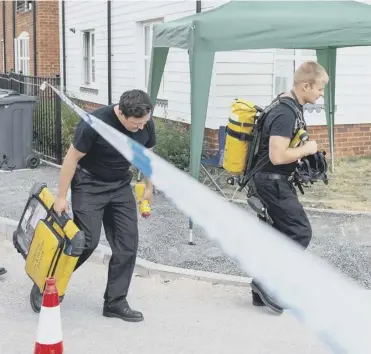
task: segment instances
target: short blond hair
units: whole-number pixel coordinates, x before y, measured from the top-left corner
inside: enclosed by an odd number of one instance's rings
[[[326,71],[323,66],[318,63],[314,61],[307,61],[303,63],[302,63],[295,72],[294,77],[294,86],[297,86],[304,83],[307,83],[311,85],[316,84],[317,80],[322,79],[326,80],[328,75]]]

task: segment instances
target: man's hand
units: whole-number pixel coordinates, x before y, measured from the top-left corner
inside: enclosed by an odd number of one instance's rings
[[[310,140],[309,141],[305,141],[303,144],[304,148],[308,155],[312,155],[316,153],[318,150],[317,144],[316,141]]]
[[[151,182],[147,181],[145,190],[142,197],[140,201],[141,203],[143,200],[147,200],[150,204],[152,204],[153,194],[153,186]]]
[[[54,205],[54,209],[59,216],[61,216],[62,212],[68,212],[68,204],[66,199],[64,198],[62,198],[56,197]]]

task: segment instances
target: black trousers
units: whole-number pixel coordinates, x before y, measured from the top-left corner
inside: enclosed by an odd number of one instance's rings
[[[126,299],[131,281],[136,259],[138,244],[138,221],[136,201],[130,183],[122,181],[116,182],[103,182],[77,168],[71,184],[71,195],[72,209],[75,223],[85,234],[86,239],[84,252],[80,257],[76,266],[75,271],[89,258],[99,243],[102,221],[106,236],[112,250],[112,255],[109,264],[107,284],[104,299],[108,305]]]
[[[312,228],[304,209],[297,196],[297,192],[294,186],[289,181],[281,179],[271,179],[270,174],[259,173],[254,178],[255,185],[258,193],[266,205],[267,211],[273,222],[273,227],[280,231],[299,244],[305,249],[308,247],[312,237]]]

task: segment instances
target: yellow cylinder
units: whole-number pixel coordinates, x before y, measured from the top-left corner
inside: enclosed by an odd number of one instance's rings
[[[141,201],[142,198],[146,187],[144,183],[136,183],[135,186],[135,193],[137,201],[139,204],[139,210],[142,217],[149,217],[151,213],[151,209],[150,204],[148,200],[145,200]]]
[[[247,138],[250,134],[252,140],[252,131],[257,111],[254,104],[252,102],[241,99],[235,99],[231,108],[231,113],[227,127],[227,132],[223,162],[223,168],[227,171],[233,174],[239,174],[243,173],[247,162],[248,146],[248,142]]]
[[[299,129],[299,130],[294,137],[290,143],[289,147],[293,148],[297,147],[302,142],[308,140],[309,136],[307,132],[303,129]]]

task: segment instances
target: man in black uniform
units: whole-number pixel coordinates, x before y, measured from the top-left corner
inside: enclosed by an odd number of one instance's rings
[[[256,166],[268,155],[269,159],[255,176],[253,180],[258,193],[266,207],[274,227],[306,249],[311,241],[312,235],[311,225],[303,208],[298,199],[295,187],[288,179],[293,172],[299,159],[317,152],[317,142],[310,140],[295,148],[290,148],[289,145],[295,134],[295,128],[297,116],[291,108],[281,103],[272,109],[268,114],[264,123]],[[308,103],[313,104],[320,98],[324,96],[324,89],[328,81],[328,76],[324,68],[315,62],[310,61],[302,64],[295,73],[293,87],[290,93],[285,93],[281,96],[292,101],[301,112],[303,117],[303,105]],[[281,313],[283,309],[272,296],[268,296],[257,281],[253,280],[251,285],[252,289],[253,302],[254,306],[268,306],[276,312]]]
[[[132,174],[129,169],[131,164],[107,141],[103,138],[82,119],[76,130],[73,142],[65,158],[61,171],[59,189],[54,208],[58,214],[67,210],[66,194],[71,183],[72,210],[75,222],[80,229],[85,232],[86,242],[84,253],[80,257],[75,270],[81,266],[91,255],[99,243],[102,221],[106,236],[112,250],[112,256],[109,263],[108,278],[104,299],[103,315],[107,317],[115,317],[128,321],[135,322],[143,320],[142,313],[131,309],[127,301],[127,297],[136,259],[138,243],[138,231],[137,204],[130,183],[132,179]],[[132,90],[123,93],[118,104],[97,109],[91,114],[99,119],[148,148],[152,149],[156,143],[155,129],[151,114],[153,107],[149,96],[141,90]],[[151,202],[153,189],[152,183],[146,179],[146,188],[142,199]]]

